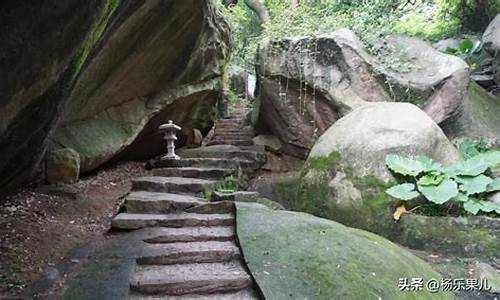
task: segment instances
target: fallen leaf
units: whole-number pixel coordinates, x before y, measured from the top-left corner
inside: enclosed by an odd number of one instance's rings
[[[397,207],[393,215],[393,218],[396,222],[400,220],[401,216],[406,213],[408,213],[404,205],[400,205],[402,206]]]

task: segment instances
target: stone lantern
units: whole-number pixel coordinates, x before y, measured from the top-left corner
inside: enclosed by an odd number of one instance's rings
[[[172,159],[176,160],[181,158],[179,156],[175,154],[175,142],[177,139],[176,135],[176,131],[182,130],[180,126],[174,124],[172,120],[169,120],[168,123],[164,124],[159,127],[159,131],[164,134],[164,138],[167,142],[167,154],[161,158],[164,159]]]

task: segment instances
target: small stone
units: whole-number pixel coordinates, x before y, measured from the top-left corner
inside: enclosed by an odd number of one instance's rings
[[[74,150],[70,148],[64,148],[48,152],[45,160],[46,162],[46,178],[49,183],[74,183],[78,181],[78,177],[80,172],[80,155]]]

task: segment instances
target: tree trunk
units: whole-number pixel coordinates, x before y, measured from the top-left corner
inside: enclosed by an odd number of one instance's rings
[[[261,24],[263,24],[269,21],[270,17],[267,9],[263,3],[258,0],[244,0],[245,4],[256,14]]]
[[[290,0],[290,4],[291,8],[294,8],[298,7],[299,4],[299,0]]]

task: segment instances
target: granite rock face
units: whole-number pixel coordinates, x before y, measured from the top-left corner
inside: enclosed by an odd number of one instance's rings
[[[49,1],[52,3],[31,3],[10,1],[2,5],[0,34],[3,44],[0,54],[0,75],[4,79],[0,87],[0,120],[0,184],[2,192],[10,190],[29,180],[43,159],[46,149],[73,148],[80,156],[82,172],[90,171],[113,159],[133,158],[152,156],[164,150],[163,138],[155,132],[158,125],[171,119],[189,131],[195,128],[207,131],[212,119],[211,111],[219,96],[219,84],[224,62],[229,50],[229,29],[212,0],[164,1],[127,1],[94,0],[90,1]],[[181,136],[180,143],[184,142],[186,137]]]
[[[287,154],[302,158],[305,157],[317,138],[334,122],[354,108],[371,101],[386,101],[388,98],[383,87],[377,80],[371,71],[372,58],[364,49],[360,40],[350,30],[342,29],[331,34],[318,37],[288,38],[264,42],[259,48],[257,62],[258,66],[257,103],[253,118],[259,127],[264,127],[281,140],[283,144],[282,151]]]

